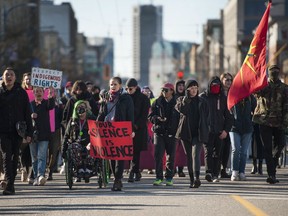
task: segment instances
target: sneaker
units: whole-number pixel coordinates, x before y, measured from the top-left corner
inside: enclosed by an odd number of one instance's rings
[[[239,176],[239,180],[242,181],[246,181],[246,177],[244,173],[240,173]]]
[[[154,174],[154,171],[151,169],[150,169],[146,172],[149,174]]]
[[[237,171],[232,171],[231,180],[232,181],[237,181],[241,180],[239,178],[239,174],[238,176],[239,172]]]
[[[205,178],[208,182],[212,182],[213,178],[212,180],[212,174],[210,173],[206,173]]]
[[[139,172],[140,173],[135,173],[135,181],[140,181],[142,177],[141,173]]]
[[[60,175],[65,174],[65,162],[61,167],[60,172],[58,173],[62,174]]]
[[[166,182],[166,186],[173,186],[173,182],[172,179],[167,179]]]
[[[38,185],[40,186],[44,186],[46,182],[46,178],[44,176],[40,176],[39,179]]]
[[[200,179],[195,179],[193,186],[192,184],[193,188],[199,188],[201,186],[201,182]]]
[[[123,186],[123,185],[121,180],[115,180],[112,189],[111,187],[111,191],[121,191]]]
[[[154,186],[158,186],[162,185],[163,181],[164,180],[158,179],[156,179],[153,183]]]
[[[33,186],[38,186],[39,185],[38,178],[35,178],[33,184]]]
[[[219,182],[219,178],[215,176],[215,178],[214,176],[212,181],[215,183]]]
[[[22,169],[21,174],[21,182],[27,182],[28,175],[26,171],[27,170]]]

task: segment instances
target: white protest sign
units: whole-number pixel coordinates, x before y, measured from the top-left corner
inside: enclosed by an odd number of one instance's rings
[[[62,71],[53,70],[41,68],[34,67],[32,68],[31,79],[31,85],[40,87],[47,88],[51,86],[56,89],[60,89],[61,87],[62,75]]]

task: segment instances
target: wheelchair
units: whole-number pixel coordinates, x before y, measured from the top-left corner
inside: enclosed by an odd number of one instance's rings
[[[109,182],[110,174],[110,168],[109,163],[107,160],[96,158],[92,158],[89,154],[89,150],[85,151],[83,151],[83,146],[80,144],[76,142],[68,144],[69,145],[66,152],[65,167],[65,172],[66,182],[69,187],[69,189],[72,189],[73,184],[73,180],[77,178],[78,176],[78,168],[82,166],[84,162],[87,167],[92,168],[92,172],[89,174],[89,178],[93,176],[98,176],[98,182],[99,188],[105,188]],[[88,158],[87,156],[88,153]]]

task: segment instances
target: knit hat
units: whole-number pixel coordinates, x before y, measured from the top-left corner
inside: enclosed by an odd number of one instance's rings
[[[170,89],[174,91],[174,85],[171,83],[166,83],[162,86],[162,90],[164,88]]]
[[[126,83],[126,87],[134,87],[138,86],[138,82],[135,80],[137,79],[131,78],[129,79],[128,79]]]
[[[271,65],[271,67],[270,65],[268,69],[269,71],[273,69],[277,69],[280,70],[280,68],[276,65]]]

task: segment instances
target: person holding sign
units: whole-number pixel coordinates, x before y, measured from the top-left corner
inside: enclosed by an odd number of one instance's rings
[[[33,91],[35,98],[35,100],[31,102],[32,113],[31,116],[35,123],[34,127],[34,131],[32,143],[30,145],[30,151],[32,159],[32,165],[34,176],[34,181],[33,185],[35,186],[39,185],[43,186],[46,182],[45,174],[48,146],[51,134],[49,111],[55,107],[55,95],[53,87],[49,87],[48,96],[48,100],[44,99],[44,89],[41,87],[33,87]]]
[[[109,82],[110,89],[106,97],[101,104],[97,120],[100,121],[110,122],[113,121],[131,121],[132,125],[134,125],[134,107],[132,98],[126,93],[123,93],[122,85],[122,81],[120,77],[112,77]],[[113,186],[111,189],[113,191],[121,191],[123,186],[122,182],[124,167],[124,160],[111,161],[113,173],[115,178]],[[133,137],[133,132],[132,135]]]
[[[154,157],[156,165],[156,179],[152,184],[156,186],[162,185],[163,181],[163,156],[166,150],[166,170],[165,174],[166,182],[166,186],[173,186],[174,167],[174,163],[176,147],[176,140],[175,136],[178,126],[179,118],[179,114],[175,108],[176,103],[174,87],[173,83],[165,83],[161,89],[161,95],[156,99],[152,105],[151,113],[150,113],[148,118],[153,124],[154,139],[155,149]]]
[[[88,119],[95,120],[96,118],[92,113],[90,109],[89,102],[84,100],[80,100],[75,103],[73,111],[72,117],[69,121],[63,138],[63,142],[62,157],[66,159],[66,152],[69,144],[74,143],[79,143],[82,147],[82,151],[83,155],[81,163],[77,168],[78,170],[77,181],[80,182],[83,177],[88,184],[89,179],[92,169],[87,166],[87,160],[89,153],[86,147],[90,142],[90,137],[88,133],[89,130],[87,121]]]

